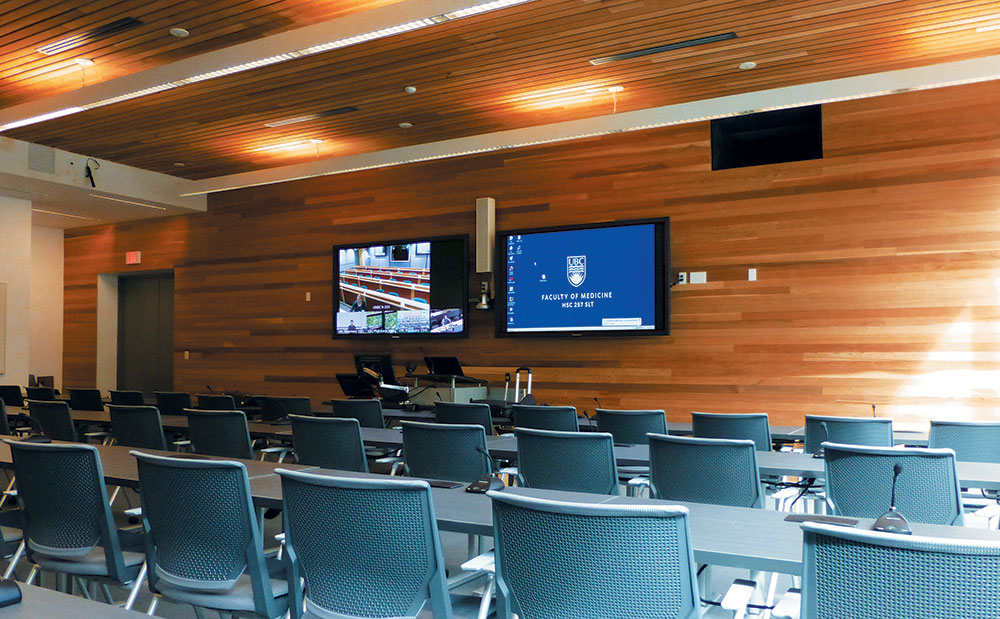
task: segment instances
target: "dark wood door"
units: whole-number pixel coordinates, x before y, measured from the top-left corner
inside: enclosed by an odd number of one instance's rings
[[[117,383],[119,389],[141,390],[149,397],[153,391],[173,391],[173,324],[174,284],[173,273],[158,273],[149,275],[123,276],[119,278]]]

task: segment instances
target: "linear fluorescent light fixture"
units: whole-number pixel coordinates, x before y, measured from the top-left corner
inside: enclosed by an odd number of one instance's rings
[[[165,207],[128,200],[95,194],[89,194],[91,197],[123,203],[130,204],[153,209],[162,210],[166,210]]]
[[[227,67],[156,85],[65,110],[60,111],[57,116],[43,115],[11,122],[0,126],[0,132],[10,129],[36,123],[66,115],[161,92],[189,84],[237,73],[294,59],[345,47],[427,27],[474,15],[531,1],[532,0],[494,0],[466,8],[356,35]]]
[[[357,111],[357,108],[352,106],[347,106],[338,108],[281,120],[265,123],[265,127],[273,128],[310,121],[347,113]]]
[[[37,48],[38,52],[48,55],[54,55],[80,46],[86,43],[109,37],[142,24],[141,20],[131,17],[126,17],[97,27],[90,30],[67,37]]]
[[[666,44],[643,49],[596,58],[589,60],[590,64],[594,65],[598,65],[640,57],[674,50],[728,40],[737,38],[736,32],[729,32],[720,34]]]
[[[32,212],[34,212],[65,217],[70,218],[89,220],[97,221],[95,218],[65,213],[53,211],[37,208],[31,208]]]

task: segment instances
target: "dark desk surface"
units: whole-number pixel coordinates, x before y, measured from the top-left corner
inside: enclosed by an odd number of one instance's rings
[[[23,583],[18,583],[22,593],[21,604],[0,608],[0,619],[32,619],[60,617],[78,619],[134,619],[138,616],[136,612],[105,604]]]

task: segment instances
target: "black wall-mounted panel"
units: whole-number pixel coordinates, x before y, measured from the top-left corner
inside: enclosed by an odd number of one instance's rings
[[[711,121],[712,169],[717,170],[823,158],[822,118],[820,105],[810,106],[750,114]]]

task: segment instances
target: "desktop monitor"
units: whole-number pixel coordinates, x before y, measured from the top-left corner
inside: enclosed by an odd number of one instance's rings
[[[358,377],[364,375],[363,370],[367,368],[375,372],[380,375],[383,383],[390,384],[397,384],[392,361],[391,355],[387,354],[355,354],[354,357]]]

